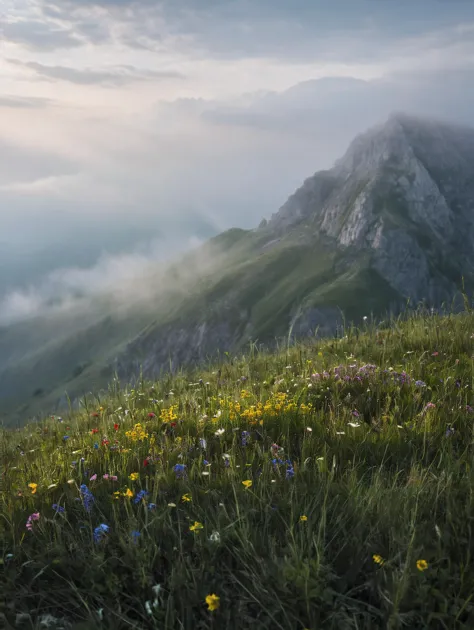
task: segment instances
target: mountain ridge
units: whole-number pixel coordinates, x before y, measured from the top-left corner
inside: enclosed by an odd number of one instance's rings
[[[474,130],[397,113],[383,123],[357,136],[333,167],[308,177],[272,217],[253,230],[230,230],[219,235],[168,269],[169,287],[152,294],[150,313],[142,314],[140,327],[131,312],[121,323],[110,310],[104,320],[83,331],[81,344],[71,344],[67,338],[37,357],[39,366],[51,363],[68,366],[61,347],[72,348],[76,363],[61,382],[59,371],[43,382],[40,375],[28,370],[29,402],[24,405],[22,413],[54,405],[60,397],[65,404],[64,387],[73,399],[90,388],[105,386],[116,372],[121,380],[131,380],[142,370],[145,377],[154,377],[166,371],[202,362],[217,352],[236,352],[250,341],[271,345],[276,338],[314,334],[332,334],[347,322],[359,322],[363,316],[399,312],[408,301],[414,304],[423,301],[434,308],[458,296],[463,279],[468,293],[474,286]],[[5,397],[26,370],[27,359],[0,370],[0,396]],[[101,358],[96,359],[82,350],[89,338],[100,345]],[[31,391],[43,391],[42,400],[31,399]]]

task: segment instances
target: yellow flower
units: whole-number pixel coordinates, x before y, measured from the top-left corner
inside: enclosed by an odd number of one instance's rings
[[[214,611],[218,609],[220,605],[220,597],[219,597],[215,594],[209,594],[208,596],[207,594],[205,601],[208,606],[208,610],[210,611]]]
[[[301,521],[299,522],[306,522],[308,519],[309,518],[305,515],[301,515],[299,520]]]
[[[115,500],[119,499],[121,493],[118,491],[117,491],[113,493],[114,499],[117,499]]]
[[[134,472],[129,475],[130,480],[134,481],[138,479],[139,475],[139,473],[138,472]]]
[[[133,493],[128,487],[127,489],[123,496],[130,498],[133,497]]]
[[[250,480],[246,480],[242,482],[242,483],[246,489],[250,488],[252,486],[253,482]]]
[[[428,568],[428,564],[426,560],[422,559],[418,559],[416,563],[417,569],[420,571],[424,571]]]
[[[187,493],[182,496],[182,501],[185,502],[191,502],[192,500],[191,494]]]
[[[193,525],[190,526],[189,530],[195,532],[199,531],[199,530],[203,529],[203,524],[199,522],[195,521]]]
[[[34,483],[30,483],[29,482],[28,487],[32,489],[31,490],[32,494],[35,494],[37,492],[37,488],[38,484]]]
[[[385,561],[384,560],[380,555],[376,554],[374,554],[373,557],[373,561],[378,564],[381,565],[383,565]]]

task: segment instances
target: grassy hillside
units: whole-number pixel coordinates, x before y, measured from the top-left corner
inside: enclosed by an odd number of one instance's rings
[[[466,313],[445,318],[417,316],[386,329],[349,330],[343,339],[306,342],[268,354],[251,347],[247,356],[228,354],[220,364],[123,389],[113,382],[107,395],[84,399],[80,410],[17,430],[3,430],[1,462],[0,554],[1,628],[145,629],[247,629],[470,628],[474,627],[474,586],[472,518],[474,514],[472,453],[474,315]]]
[[[106,295],[95,301],[89,311],[60,313],[0,329],[0,419],[11,425],[24,422],[26,416],[57,411],[57,401],[73,400],[106,386],[113,375],[115,362],[118,357],[128,378],[150,355],[150,348],[158,346],[161,354],[157,359],[157,370],[168,367],[170,359],[176,364],[217,355],[217,351],[235,351],[253,339],[271,346],[277,338],[287,337],[294,316],[299,309],[341,307],[349,321],[371,312],[385,312],[388,305],[398,297],[376,274],[367,270],[368,262],[358,254],[355,264],[341,262],[341,255],[333,246],[308,233],[308,226],[302,225],[273,243],[265,232],[233,229],[218,236],[165,270],[161,269],[143,281],[139,299],[134,297],[133,286],[126,298],[127,309]],[[211,334],[192,358],[188,356],[189,342],[185,340],[180,347],[169,345],[169,338],[176,330],[191,331],[206,322],[209,329],[223,322],[229,329],[217,344]]]

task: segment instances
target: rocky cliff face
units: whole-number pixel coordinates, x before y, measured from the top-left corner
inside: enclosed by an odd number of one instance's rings
[[[416,119],[398,113],[384,124],[358,136],[345,154],[330,171],[319,173],[305,181],[303,185],[271,219],[265,229],[281,233],[293,228],[301,221],[310,222],[319,232],[333,238],[335,247],[343,249],[355,247],[369,254],[373,268],[404,298],[437,302],[448,299],[459,285],[462,276],[471,275],[474,269],[474,130]]]

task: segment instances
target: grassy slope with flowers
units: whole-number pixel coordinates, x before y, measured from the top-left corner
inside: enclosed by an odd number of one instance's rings
[[[1,628],[96,628],[271,629],[474,628],[474,569],[469,566],[474,551],[473,442],[474,399],[472,366],[474,315],[467,313],[446,318],[417,316],[384,330],[349,331],[345,339],[307,342],[273,354],[257,353],[230,358],[219,366],[193,373],[183,373],[125,391],[112,384],[107,398],[85,400],[81,411],[3,434],[0,540],[0,590],[4,595]]]

